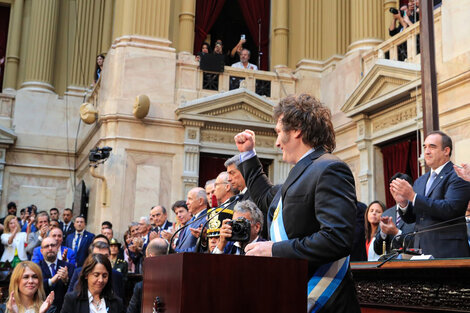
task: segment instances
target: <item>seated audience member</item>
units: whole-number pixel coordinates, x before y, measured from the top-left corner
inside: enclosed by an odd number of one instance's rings
[[[375,261],[379,259],[380,255],[375,253],[374,246],[375,236],[378,231],[378,227],[380,222],[380,218],[382,214],[385,210],[385,205],[379,201],[373,201],[368,207],[365,213],[365,228],[367,260],[370,261]]]
[[[374,249],[377,254],[383,254],[383,243],[386,242],[386,252],[390,253],[392,249],[398,249],[404,246],[405,248],[410,247],[412,248],[414,240],[412,236],[408,236],[404,245],[403,244],[406,234],[410,233],[414,231],[415,223],[408,224],[403,221],[398,210],[397,204],[386,210],[381,217],[379,227],[380,231],[376,234],[376,239],[374,243]],[[398,178],[406,180],[411,185],[413,184],[413,180],[409,175],[401,173],[396,173],[390,180],[390,182]]]
[[[112,288],[114,292],[118,297],[122,298],[124,297],[123,276],[120,272],[111,269],[113,282],[112,283]],[[104,255],[108,260],[110,255],[110,247],[107,243],[103,242],[96,242],[90,245],[88,259],[92,255],[99,254]],[[82,271],[82,267],[78,267],[75,271],[68,288],[68,292],[75,290],[78,283],[80,272]]]
[[[6,306],[8,313],[12,312],[15,313],[44,313],[48,311],[54,300],[54,292],[50,293],[46,299],[44,290],[42,273],[40,267],[36,264],[30,261],[25,261],[18,264],[14,269],[10,278],[9,291],[9,295]],[[28,282],[26,287],[25,281]]]
[[[110,254],[109,259],[111,263],[112,269],[117,271],[121,273],[123,276],[123,281],[126,282],[127,280],[128,269],[128,265],[127,262],[122,259],[121,260],[118,256],[121,245],[114,237],[110,241]]]
[[[397,178],[391,182],[390,187],[391,194],[399,206],[399,212],[403,220],[407,223],[415,223],[415,229],[418,233],[414,234],[414,248],[422,249],[423,254],[431,255],[435,258],[447,258],[470,257],[470,250],[467,239],[467,230],[464,223],[464,216],[470,197],[470,183],[459,178],[453,169],[453,164],[450,160],[452,152],[452,141],[450,137],[441,131],[433,131],[428,134],[424,141],[423,150],[425,162],[430,169],[427,173],[419,177],[412,186],[405,180]],[[440,230],[421,232],[421,230],[433,228],[435,224],[446,222],[446,228]]]
[[[58,258],[58,250],[60,246],[56,240],[50,237],[46,237],[41,244],[41,253],[43,258],[39,263],[43,276],[45,294],[50,294],[53,290],[55,295],[53,303],[57,310],[57,312],[60,312],[69,283],[70,282],[75,268],[72,264],[59,259]]]
[[[240,54],[240,62],[239,62],[232,64],[232,67],[237,68],[247,69],[254,70],[258,70],[258,68],[256,65],[249,63],[249,61],[251,54],[249,50],[247,49],[243,49]]]
[[[57,241],[59,246],[58,251],[58,259],[65,261],[75,266],[76,264],[76,258],[75,253],[73,250],[62,245],[63,241],[63,234],[61,228],[52,228],[49,233],[48,237],[52,238]],[[43,255],[41,251],[41,247],[36,247],[33,252],[32,262],[38,263],[43,259]]]
[[[4,251],[1,257],[0,261],[3,262],[7,261],[11,262],[15,256],[15,253],[17,253],[19,259],[23,261],[28,259],[25,248],[25,244],[27,243],[27,232],[20,232],[20,229],[18,221],[16,217],[12,215],[10,215],[5,218],[4,224],[4,232],[1,236],[1,242],[4,247]]]
[[[207,220],[207,217],[203,215],[205,215],[207,211],[207,197],[206,192],[203,188],[197,187],[192,189],[188,192],[187,199],[186,203],[189,211],[193,216],[187,224],[188,226],[182,230],[179,234],[179,238],[176,245],[175,252],[194,252],[196,247],[197,239],[200,235],[202,227]]]
[[[36,225],[38,230],[35,232],[30,232],[28,239],[28,243],[25,249],[29,259],[31,259],[33,255],[33,252],[36,247],[40,247],[42,240],[47,237],[50,229],[49,221],[50,223],[49,214],[45,211],[42,211],[37,214],[36,219]]]
[[[96,64],[94,78],[94,82],[96,83],[100,77],[102,73],[105,56],[102,54],[97,55]]]
[[[101,254],[91,254],[86,260],[81,271],[76,290],[66,294],[61,313],[105,312],[112,313],[119,313],[124,312],[124,306],[122,300],[113,291],[113,284],[114,276],[112,272],[111,264],[106,256]]]
[[[68,235],[75,232],[75,230],[74,225],[72,220],[73,216],[73,213],[71,209],[70,208],[66,208],[63,212],[63,224],[62,228],[63,234],[64,239],[65,239],[66,239]],[[64,240],[64,244],[65,244],[65,240]]]
[[[56,208],[51,208],[49,213],[50,219],[51,221],[55,221],[59,222],[59,210]]]
[[[143,282],[141,281],[134,286],[134,290],[127,309],[127,313],[141,313],[142,295],[142,288]],[[146,257],[152,257],[162,255],[166,255],[168,244],[166,241],[160,238],[154,238],[149,244],[146,251]]]
[[[240,218],[244,218],[250,222],[250,237],[248,242],[238,242],[228,241],[228,239],[232,237],[232,227],[228,222],[231,220],[224,220],[220,231],[220,238],[216,248],[214,249],[212,253],[217,254],[229,254],[244,255],[244,249],[248,243],[266,241],[259,236],[263,226],[263,214],[253,202],[249,200],[245,200],[236,204],[233,215],[233,219],[234,221]]]
[[[94,234],[90,233],[91,232],[86,231],[86,221],[84,216],[80,215],[75,218],[74,226],[75,232],[68,235],[66,239],[66,246],[74,251],[76,255],[76,266],[80,268],[88,255],[88,249],[94,238]]]
[[[5,222],[6,217],[12,215],[16,217],[17,213],[17,207],[15,202],[9,202],[7,205],[7,215],[4,217],[0,219],[0,224],[4,225],[4,220]],[[21,223],[21,219],[19,217],[17,221]]]
[[[210,45],[208,43],[204,42],[201,46],[201,48],[200,52],[197,53],[196,58],[197,61],[200,61],[201,56],[207,54],[211,53]]]

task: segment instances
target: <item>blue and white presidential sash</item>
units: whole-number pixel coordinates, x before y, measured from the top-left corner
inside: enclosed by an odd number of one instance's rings
[[[317,312],[326,304],[328,300],[339,286],[346,274],[349,266],[349,255],[339,260],[326,264],[321,265],[310,279],[308,283],[308,300],[310,311],[308,312]],[[287,240],[289,239],[286,233],[283,222],[282,211],[282,196],[274,213],[270,229],[270,236],[272,241],[277,242]]]

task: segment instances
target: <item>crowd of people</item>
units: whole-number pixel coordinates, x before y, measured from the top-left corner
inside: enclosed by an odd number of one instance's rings
[[[185,200],[176,201],[171,207],[176,217],[176,222],[169,221],[166,207],[160,204],[150,208],[149,214],[129,224],[122,241],[115,237],[112,222],[101,222],[100,234],[89,233],[85,216],[79,215],[74,218],[72,210],[67,208],[61,212],[56,208],[41,212],[34,204],[21,210],[18,218],[15,202],[8,203],[8,215],[0,220],[2,260],[16,265],[11,276],[7,309],[12,312],[87,312],[124,312],[124,287],[129,273],[143,274],[143,260],[148,257],[181,252],[287,257],[308,260],[308,308],[324,307],[336,312],[360,312],[349,268],[349,260],[376,260],[387,253],[408,252],[408,248],[439,258],[469,257],[470,249],[465,216],[470,198],[470,165],[456,166],[450,160],[453,150],[451,137],[440,131],[428,133],[423,145],[425,163],[431,170],[414,181],[407,175],[399,172],[390,179],[390,191],[397,205],[387,209],[381,201],[374,201],[367,206],[356,200],[354,178],[348,166],[330,153],[335,149],[335,138],[329,110],[308,94],[284,98],[274,109],[277,136],[276,145],[283,151],[283,161],[294,165],[283,185],[273,185],[269,181],[256,154],[254,132],[247,130],[234,136],[239,153],[225,162],[226,169],[202,187],[191,188]],[[142,281],[134,286],[134,292],[126,312],[141,312]],[[320,283],[327,287],[320,290],[314,287]],[[336,300],[333,304],[327,301],[333,294]]]
[[[240,40],[235,47],[225,53],[224,50],[223,43],[221,39],[216,40],[213,51],[212,51],[209,43],[205,42],[201,45],[201,49],[196,55],[196,60],[199,61],[204,55],[212,53],[216,55],[223,55],[224,59],[224,64],[236,68],[258,70],[258,66],[249,62],[251,55],[251,51],[243,47],[243,45],[246,41],[246,40],[243,34]]]

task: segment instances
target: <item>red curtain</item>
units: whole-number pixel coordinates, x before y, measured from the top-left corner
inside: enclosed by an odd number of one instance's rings
[[[258,21],[262,22],[261,23],[261,51],[263,54],[261,58],[261,70],[268,70],[269,50],[269,38],[270,16],[270,0],[238,0],[240,6],[245,20],[249,30],[253,38],[258,44],[259,32],[259,26]],[[257,60],[251,60],[251,63],[257,64]]]
[[[418,145],[418,141],[415,139],[411,141],[410,148],[410,154],[409,163],[410,173],[413,180],[414,181],[420,176],[418,170],[418,153],[420,150],[418,152],[419,147]]]
[[[225,0],[197,0],[196,5],[195,28],[194,53],[199,52],[202,44],[211,28],[217,19],[225,4]]]
[[[395,202],[390,192],[389,187],[389,181],[392,176],[397,172],[406,173],[409,164],[410,146],[410,140],[400,142],[387,146],[383,147],[381,150],[383,157],[384,181],[385,186],[386,202],[387,207],[394,206]]]

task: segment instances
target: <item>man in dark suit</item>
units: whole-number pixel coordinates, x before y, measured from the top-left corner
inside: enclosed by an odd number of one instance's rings
[[[283,161],[294,165],[282,186],[273,186],[269,181],[255,152],[255,136],[253,131],[247,130],[235,136],[236,145],[241,154],[241,162],[239,166],[247,184],[252,199],[268,218],[270,241],[251,243],[245,249],[246,254],[255,256],[298,258],[307,260],[309,277],[308,292],[308,312],[322,308],[325,312],[360,312],[359,306],[349,268],[349,255],[351,251],[354,234],[356,203],[355,182],[349,166],[330,153],[335,149],[335,137],[330,111],[314,98],[305,94],[298,96],[290,96],[283,99],[274,107],[274,119],[277,123],[275,130],[278,134],[276,144],[283,152]],[[324,292],[320,286],[325,286]]]
[[[245,200],[237,203],[235,206],[233,216],[233,220],[243,218],[250,222],[250,236],[247,242],[240,242],[228,241],[232,236],[232,227],[229,223],[229,219],[224,220],[220,229],[220,236],[219,241],[216,247],[212,252],[214,254],[227,254],[244,255],[244,249],[248,243],[266,241],[259,235],[263,226],[263,213],[256,206],[256,204],[249,200]]]
[[[75,231],[75,229],[74,224],[72,220],[73,216],[73,213],[71,209],[70,208],[66,208],[63,212],[63,221],[60,225],[62,228],[64,238],[67,238],[69,234],[74,233]],[[65,242],[64,240],[64,244],[66,244]]]
[[[76,258],[76,266],[81,267],[85,260],[88,255],[88,249],[94,238],[94,234],[91,233],[85,230],[86,226],[86,221],[84,216],[80,215],[75,218],[74,224],[75,232],[68,235],[66,239],[66,246],[70,248],[75,252]]]
[[[122,299],[124,299],[124,292],[123,275],[119,272],[113,269],[112,272],[112,287],[115,294]],[[109,258],[110,254],[110,246],[106,242],[100,241],[95,241],[89,248],[90,254],[101,254]],[[78,283],[79,277],[82,267],[78,267],[75,271],[68,288],[68,292],[75,290]]]
[[[202,217],[206,214],[208,205],[206,192],[203,188],[197,187],[192,189],[188,192],[187,199],[186,203],[189,211],[193,216],[185,226],[189,225],[180,232],[176,245],[175,250],[177,252],[194,252],[197,240],[201,232],[202,225],[204,225],[207,220],[207,217]]]
[[[59,260],[63,260],[75,266],[76,262],[75,256],[75,252],[71,249],[67,247],[62,245],[63,240],[63,236],[61,228],[52,228],[50,231],[48,236],[56,240],[59,246],[58,251],[58,256],[57,256]],[[36,247],[33,251],[32,262],[38,263],[43,259],[43,255],[41,251],[41,247]]]
[[[54,238],[48,237],[41,242],[41,252],[44,258],[39,263],[43,274],[44,288],[46,295],[53,291],[55,295],[53,305],[57,308],[56,312],[60,312],[69,283],[71,280],[74,270],[74,266],[67,262],[58,259],[58,250],[60,246]]]
[[[408,248],[413,247],[414,237],[406,235],[414,231],[415,225],[414,223],[409,224],[404,222],[401,216],[397,205],[395,205],[388,209],[382,214],[380,224],[380,231],[376,235],[376,239],[374,242],[374,249],[377,254],[381,255],[383,252],[383,246],[384,240],[386,245],[386,252],[390,253],[392,249],[398,249],[402,247]],[[413,180],[409,175],[401,173],[397,173],[390,178],[390,182],[397,178],[404,179],[411,185],[413,184]],[[403,244],[406,238],[406,242]]]
[[[167,216],[167,211],[165,207],[160,205],[157,205],[152,208],[150,212],[150,222],[152,226],[151,232],[152,231],[154,231],[159,232],[163,230],[167,230],[173,225],[172,222],[168,221]]]
[[[470,200],[470,184],[457,176],[453,169],[453,164],[450,160],[452,149],[452,139],[440,130],[429,133],[424,142],[424,156],[426,164],[431,170],[417,179],[413,187],[403,179],[394,179],[390,185],[390,190],[399,207],[403,220],[408,223],[416,222],[415,231],[431,230],[435,224],[440,223],[438,227],[447,226],[447,228],[415,234],[414,248],[421,248],[423,253],[432,255],[436,258],[447,258],[466,257],[470,256],[470,249],[468,243],[464,217],[468,201]]]

